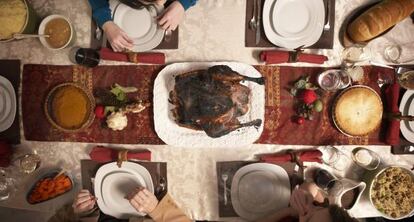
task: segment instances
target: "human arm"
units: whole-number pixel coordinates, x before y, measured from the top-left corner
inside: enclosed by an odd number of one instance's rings
[[[92,10],[92,15],[99,27],[102,27],[106,21],[112,21],[111,13],[111,9],[110,11],[108,0],[88,0],[91,6]]]
[[[156,222],[189,222],[191,221],[175,203],[171,197],[167,194],[158,202],[157,198],[152,193],[145,189],[140,189],[139,191],[129,197],[130,203],[137,211],[141,212],[148,213],[151,218]]]
[[[109,5],[108,0],[88,0],[91,6],[92,10],[92,15],[97,24],[103,29],[114,51],[123,51],[126,49],[131,49],[133,46],[133,42],[125,32],[117,25],[112,21],[111,12]]]
[[[51,218],[49,218],[48,222],[68,222],[89,221],[95,221],[99,218],[96,210],[94,207],[96,202],[96,198],[90,194],[89,190],[81,190],[77,195],[72,205],[66,205],[58,210]]]

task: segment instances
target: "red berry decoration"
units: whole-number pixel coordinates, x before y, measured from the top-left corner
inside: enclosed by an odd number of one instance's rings
[[[296,120],[296,122],[300,125],[302,125],[304,123],[305,119],[304,117],[299,116]]]
[[[302,99],[304,103],[308,105],[313,103],[313,102],[318,99],[316,98],[318,97],[314,90],[305,89],[305,91],[304,89],[300,95],[300,99]]]
[[[95,108],[95,116],[99,119],[103,119],[105,116],[105,110],[104,106],[100,105],[97,105]]]

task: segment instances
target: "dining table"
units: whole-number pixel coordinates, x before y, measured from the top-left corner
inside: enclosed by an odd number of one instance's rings
[[[41,159],[40,168],[31,174],[17,174],[16,179],[16,189],[8,200],[0,201],[0,207],[22,209],[52,214],[65,204],[72,203],[77,191],[81,189],[81,159],[89,159],[90,150],[97,145],[129,149],[145,148],[151,151],[152,161],[167,163],[168,191],[182,210],[191,218],[195,220],[228,221],[244,221],[240,218],[219,218],[219,208],[216,163],[220,161],[248,161],[257,160],[257,154],[277,152],[288,149],[321,148],[316,145],[251,144],[239,147],[176,147],[168,145],[94,143],[86,142],[42,141],[26,140],[23,128],[22,105],[20,102],[19,108],[21,143],[14,146],[14,158],[29,153],[37,153]],[[246,0],[198,0],[196,5],[186,11],[184,20],[179,27],[178,49],[158,50],[153,51],[165,53],[167,64],[186,62],[210,62],[235,61],[252,65],[264,65],[259,59],[259,53],[266,48],[245,47]],[[87,1],[43,0],[28,0],[41,18],[51,14],[61,14],[67,16],[72,23],[76,33],[75,46],[90,48],[91,38],[96,32],[92,28],[91,9]],[[36,37],[0,44],[0,59],[17,59],[21,61],[21,75],[23,75],[23,65],[28,64],[61,65],[73,65],[68,56],[71,47],[55,51],[45,48]],[[74,178],[75,188],[71,192],[49,201],[34,205],[29,204],[26,200],[26,194],[42,170],[58,166],[64,169]],[[321,65],[302,63],[284,63],[279,66],[305,67],[309,66],[328,67],[340,67],[342,60],[341,52],[344,48],[339,41],[339,29],[349,13],[362,4],[366,4],[370,0],[336,0],[335,5],[334,36],[332,49],[304,49],[305,52],[322,54],[328,57],[328,61]],[[410,49],[409,42],[414,40],[414,22],[408,18],[395,26],[391,31],[372,41],[366,46],[373,52],[370,60],[380,64],[392,65],[383,58],[384,47],[388,44],[405,44],[414,55],[414,48]],[[355,147],[362,146],[375,152],[381,157],[382,163],[389,165],[401,165],[412,169],[414,162],[414,155],[392,155],[390,145],[355,145],[337,145],[348,157]],[[368,198],[361,198],[350,214],[357,218],[380,217],[380,213],[374,209]],[[98,66],[117,65],[136,65],[131,63],[112,61],[102,61]],[[338,176],[345,176],[348,171],[338,171],[331,169]],[[306,166],[321,166],[317,163],[306,163]],[[19,99],[23,92],[20,84]],[[370,65],[368,61],[359,65]]]

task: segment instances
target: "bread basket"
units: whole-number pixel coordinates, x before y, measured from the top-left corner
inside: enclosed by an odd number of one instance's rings
[[[94,119],[95,100],[92,94],[80,84],[68,82],[68,83],[59,84],[53,88],[52,89],[48,94],[45,101],[44,106],[44,111],[47,119],[52,126],[60,130],[61,131],[68,133],[72,133],[80,131],[90,126],[92,123]],[[66,86],[71,86],[75,87],[80,90],[84,94],[88,101],[88,108],[86,117],[83,123],[77,128],[65,128],[58,124],[55,120],[53,112],[52,102],[56,93],[57,92],[64,87],[68,87]]]

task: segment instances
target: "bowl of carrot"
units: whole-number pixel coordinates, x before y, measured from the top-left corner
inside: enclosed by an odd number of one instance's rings
[[[27,201],[31,204],[35,204],[43,202],[52,199],[61,195],[69,191],[73,188],[73,181],[70,176],[63,172],[58,170],[55,170],[44,175],[34,184],[30,190],[27,195]]]

